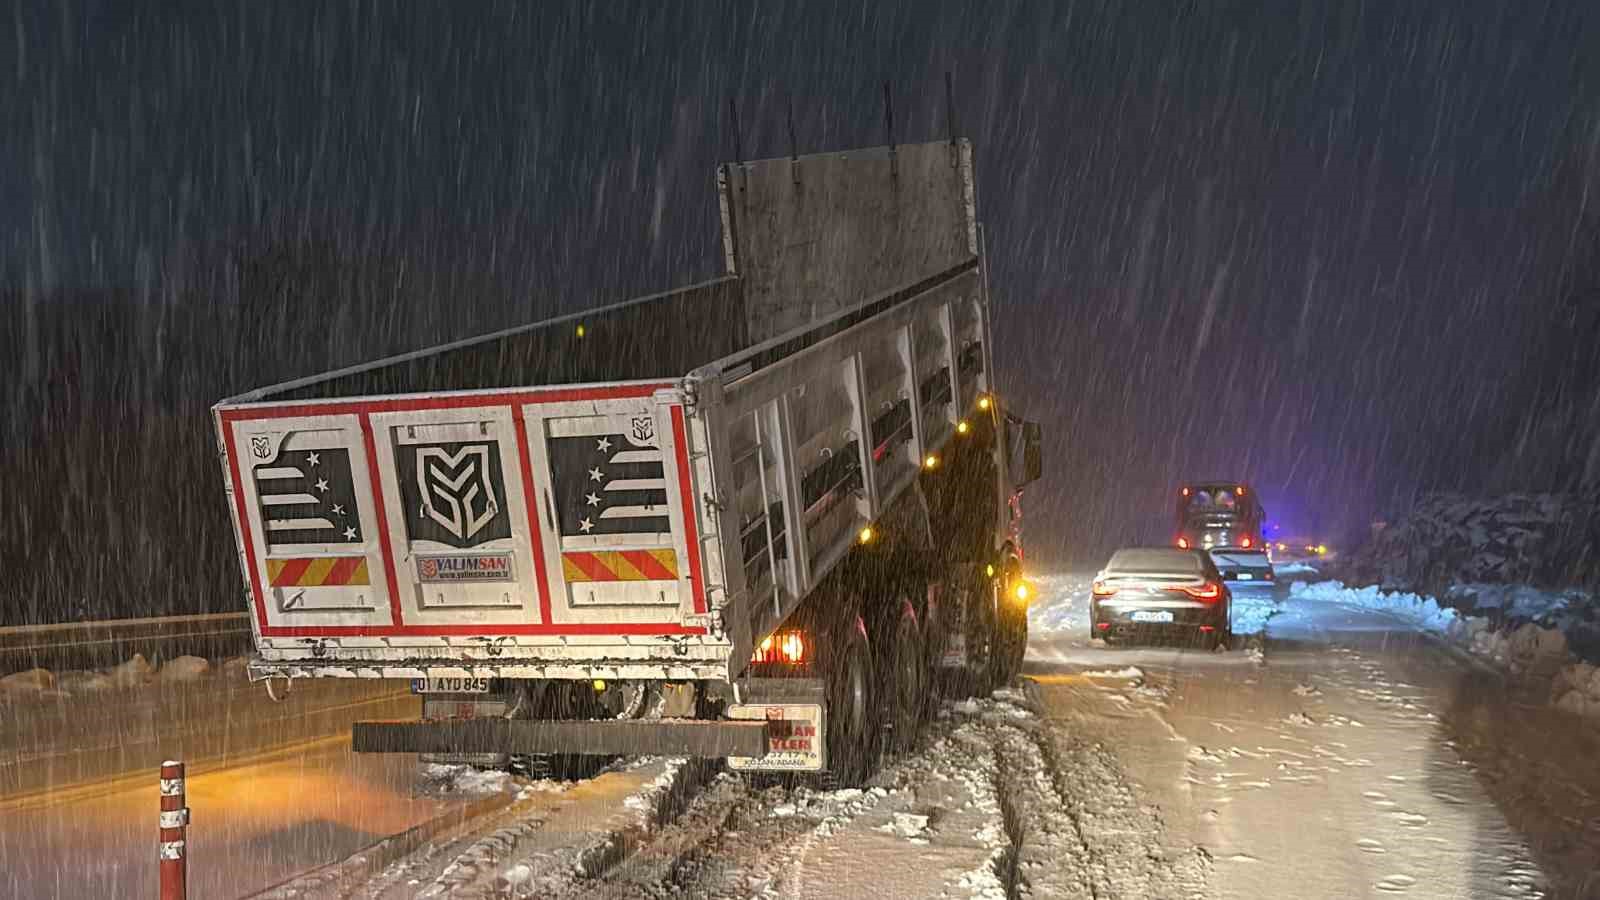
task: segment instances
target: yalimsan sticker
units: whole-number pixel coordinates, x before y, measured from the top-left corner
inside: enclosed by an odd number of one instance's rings
[[[417,557],[417,570],[419,581],[429,583],[515,581],[511,553],[488,553],[483,554],[436,556]]]

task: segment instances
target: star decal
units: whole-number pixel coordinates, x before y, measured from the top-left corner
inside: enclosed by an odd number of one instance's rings
[[[589,492],[586,496],[587,504],[591,506],[598,506],[602,499],[597,495]]]
[[[589,476],[591,480],[598,482],[604,481],[604,473],[600,468],[596,467],[589,470]]]
[[[608,437],[602,437],[597,440],[597,447],[600,452],[605,452],[609,450],[611,443]]]
[[[348,527],[343,531],[344,537],[348,540],[354,540],[356,537],[356,530],[352,527]]]
[[[319,479],[315,485],[318,490],[325,493],[329,491],[330,488],[329,483],[326,479]]]
[[[592,520],[588,518],[585,518],[580,521],[580,530],[585,533],[589,532],[593,529],[594,525]]]
[[[341,516],[345,514],[344,506],[336,504],[332,506],[332,511],[335,515],[339,515]]]
[[[314,467],[320,464],[320,454],[315,452],[307,453],[307,464]]]

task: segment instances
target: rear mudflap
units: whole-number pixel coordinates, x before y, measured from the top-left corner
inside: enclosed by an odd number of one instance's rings
[[[826,768],[826,716],[824,683],[819,679],[795,678],[751,678],[740,682],[739,701],[726,708],[726,718],[736,721],[764,721],[767,725],[767,754],[758,758],[729,756],[726,764],[731,770],[753,772],[795,772],[820,771]]]

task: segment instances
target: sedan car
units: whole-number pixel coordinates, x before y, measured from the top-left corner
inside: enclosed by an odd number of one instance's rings
[[[1209,646],[1226,645],[1231,639],[1231,592],[1207,552],[1163,547],[1136,547],[1119,549],[1093,580],[1091,607],[1091,636],[1115,643],[1170,632],[1202,640]]]

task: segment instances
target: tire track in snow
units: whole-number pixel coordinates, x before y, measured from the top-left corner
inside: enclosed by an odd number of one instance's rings
[[[1042,821],[1058,821],[1057,838],[1046,851],[1046,859],[1061,859],[1061,833],[1070,827],[1075,868],[1080,867],[1084,881],[1081,888],[1074,883],[1074,874],[1044,865],[1021,869],[1028,888],[1049,896],[1089,896],[1098,898],[1203,896],[1211,862],[1205,851],[1197,848],[1171,857],[1161,842],[1163,827],[1157,810],[1140,804],[1115,753],[1102,744],[1078,738],[1040,718],[1011,724],[1011,728],[1031,745],[1019,748],[1019,763],[1049,783],[1036,789]],[[1027,703],[1035,712],[1042,711],[1036,688],[1030,688]],[[1030,859],[1036,839],[1024,844],[1024,861]]]

